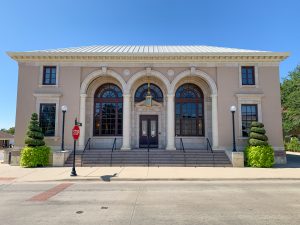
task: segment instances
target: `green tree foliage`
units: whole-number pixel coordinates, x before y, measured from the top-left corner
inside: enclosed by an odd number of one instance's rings
[[[281,86],[281,98],[283,110],[283,126],[285,135],[292,135],[296,136],[300,135],[300,65],[298,65],[293,71],[289,73],[287,78],[285,79],[284,80]]]
[[[10,133],[8,134],[14,135],[15,131],[15,127],[12,127],[8,129],[2,128],[1,131],[3,132]]]
[[[38,116],[36,113],[33,113],[31,119],[28,129],[27,133],[27,137],[25,139],[25,144],[30,147],[43,146],[45,145],[44,138],[44,136],[41,129],[39,125]]]
[[[290,142],[286,143],[286,150],[291,151],[293,151],[300,152],[300,143],[297,137],[292,137],[290,140]]]
[[[266,136],[266,132],[264,126],[264,124],[259,122],[252,122],[251,125],[250,133],[248,143],[249,141],[249,146],[246,147],[245,152],[245,158],[246,164],[247,166],[256,167],[272,167],[274,163],[274,151],[272,147],[268,144],[268,137]]]

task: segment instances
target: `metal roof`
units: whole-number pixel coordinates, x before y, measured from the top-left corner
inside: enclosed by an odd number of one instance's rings
[[[266,53],[270,51],[251,50],[232,48],[218,47],[201,45],[187,46],[172,46],[168,45],[162,46],[153,45],[149,46],[144,45],[138,46],[135,45],[131,46],[122,45],[110,46],[96,45],[94,46],[74,47],[68,48],[50,49],[46,50],[26,51],[29,53],[39,53],[37,52],[44,53],[88,53],[117,54],[131,54],[129,53],[138,54],[187,54],[216,53]]]
[[[0,132],[0,140],[7,140],[15,138],[14,137],[14,136],[8,133],[1,131]]]

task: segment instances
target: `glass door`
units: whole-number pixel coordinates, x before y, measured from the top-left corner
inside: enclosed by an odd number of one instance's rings
[[[147,148],[149,144],[149,148],[158,148],[158,116],[156,115],[141,115],[140,118],[140,134],[139,147],[142,148]]]

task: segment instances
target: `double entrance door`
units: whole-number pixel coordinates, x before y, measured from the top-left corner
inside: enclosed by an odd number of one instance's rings
[[[139,147],[142,148],[147,148],[149,143],[149,148],[158,148],[158,115],[140,115],[140,130]]]

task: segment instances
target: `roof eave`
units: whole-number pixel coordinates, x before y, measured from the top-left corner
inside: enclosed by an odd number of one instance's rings
[[[30,58],[32,59],[36,57],[62,57],[69,56],[78,57],[99,56],[122,57],[146,57],[144,56],[159,57],[177,56],[190,57],[197,56],[202,57],[214,57],[218,56],[223,57],[272,57],[280,59],[281,62],[291,55],[289,52],[218,52],[188,53],[116,53],[112,52],[108,53],[90,52],[15,52],[9,51],[5,53],[17,62],[20,57]]]

